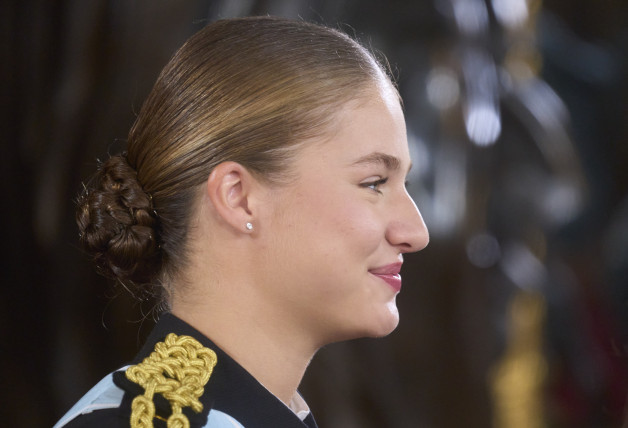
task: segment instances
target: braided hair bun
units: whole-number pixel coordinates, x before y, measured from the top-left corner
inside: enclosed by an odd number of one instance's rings
[[[107,277],[117,279],[123,282],[139,285],[151,283],[160,270],[161,258],[157,235],[158,220],[152,206],[152,199],[143,189],[137,179],[137,172],[130,166],[124,153],[112,157],[100,165],[95,175],[79,197],[76,220],[79,228],[80,241],[83,247],[92,257],[99,273]]]

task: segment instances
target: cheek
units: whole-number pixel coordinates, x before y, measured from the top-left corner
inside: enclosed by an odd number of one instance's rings
[[[382,241],[384,234],[383,222],[379,218],[376,210],[373,204],[365,199],[361,199],[352,192],[340,193],[335,194],[327,194],[325,198],[320,198],[312,203],[308,203],[307,211],[303,214],[311,219],[311,228],[306,232],[310,239],[314,241],[327,240],[327,245],[329,249],[341,247],[354,253],[361,255],[365,252],[373,251]]]
[[[322,180],[315,181],[315,185],[301,186],[292,193],[282,195],[276,201],[275,210],[272,221],[272,240],[276,243],[273,247],[284,253],[287,259],[316,258],[319,263],[328,258],[330,262],[340,259],[347,261],[356,258],[363,258],[377,249],[385,238],[385,227],[377,208],[377,201],[370,200],[368,194],[362,194],[367,191],[350,185],[338,185],[338,180]]]

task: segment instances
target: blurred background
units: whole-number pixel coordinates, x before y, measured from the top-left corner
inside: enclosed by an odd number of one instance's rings
[[[409,186],[432,234],[429,248],[405,259],[403,293],[398,297],[402,324],[389,338],[330,345],[315,358],[301,388],[322,428],[561,427],[622,427],[628,388],[628,2],[624,0],[361,0],[178,0],[93,1],[9,0],[0,5],[2,64],[0,190],[4,198],[0,212],[5,237],[2,241],[2,294],[0,298],[0,413],[3,426],[40,427],[50,426],[99,379],[132,357],[153,325],[154,301],[133,299],[129,293],[97,276],[78,248],[73,199],[100,159],[120,150],[135,116],[161,68],[186,38],[214,19],[241,15],[268,14],[297,17],[341,28],[389,58],[404,99],[414,166]]]

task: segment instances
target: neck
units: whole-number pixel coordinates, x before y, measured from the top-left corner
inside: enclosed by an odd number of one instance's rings
[[[316,350],[315,346],[307,346],[298,332],[292,332],[272,312],[261,310],[260,306],[242,305],[220,302],[216,299],[211,299],[216,301],[190,304],[173,301],[172,310],[173,314],[192,325],[208,337],[235,360],[267,389],[288,406],[295,394],[307,367]]]

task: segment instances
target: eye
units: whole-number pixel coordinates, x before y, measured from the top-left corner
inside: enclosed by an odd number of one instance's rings
[[[388,181],[388,177],[384,177],[376,180],[362,183],[361,184],[362,187],[371,189],[379,193],[381,193],[379,187],[384,184]]]

